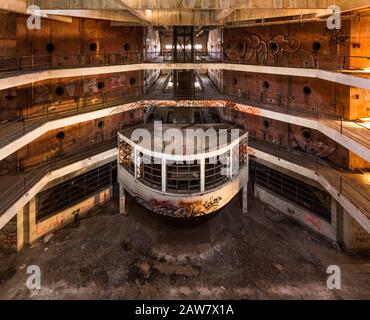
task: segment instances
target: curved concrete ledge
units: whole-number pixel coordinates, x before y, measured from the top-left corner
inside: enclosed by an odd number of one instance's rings
[[[15,75],[10,73],[8,77],[0,78],[0,90],[7,89],[40,81],[51,79],[106,74],[132,71],[149,70],[147,69],[155,70],[159,69],[162,70],[185,69],[191,70],[198,69],[213,69],[237,71],[268,74],[297,76],[301,77],[316,78],[349,86],[370,90],[370,79],[338,72],[328,71],[316,69],[294,68],[288,67],[279,67],[256,65],[249,65],[226,63],[142,63],[136,64],[105,66],[100,66],[62,69],[55,69],[40,71],[36,71],[28,73]]]
[[[117,157],[118,149],[116,148],[111,149],[91,157],[78,161],[74,163],[50,172],[45,175],[34,185],[19,199],[5,212],[1,213],[0,220],[0,229],[2,229],[26,204],[50,182],[57,179],[80,170],[85,169],[98,164],[103,165],[110,162],[115,160]]]
[[[225,100],[207,100],[205,101],[199,100],[199,107],[204,107],[205,103],[211,107],[226,107],[231,106],[230,108],[243,112],[296,125],[306,127],[321,132],[331,139],[335,141],[356,154],[363,159],[370,162],[370,151],[366,146],[343,134],[323,122],[313,118],[308,118],[290,115],[257,107],[247,105],[232,103]],[[131,110],[151,105],[151,101],[141,100],[141,101],[129,103],[108,108],[67,117],[50,121],[45,123],[39,127],[12,141],[0,149],[0,161],[41,136],[51,130],[76,124],[108,116],[117,113],[125,112]],[[177,105],[176,101],[161,101],[157,100],[158,106],[166,107],[168,106]],[[192,107],[197,106],[197,101],[192,101]],[[180,101],[179,104],[184,103]]]
[[[237,193],[243,188],[248,181],[248,174],[249,170],[248,166],[242,168],[238,175],[223,185],[215,189],[187,195],[164,192],[159,191],[146,186],[137,180],[134,176],[118,165],[118,180],[124,187],[138,202],[149,210],[159,215],[175,218],[180,218],[197,217],[209,215],[219,210],[232,200]]]
[[[370,232],[370,219],[355,205],[344,195],[339,192],[324,176],[316,174],[314,170],[305,167],[292,162],[287,161],[270,154],[262,151],[256,148],[249,147],[249,153],[255,157],[263,160],[316,181],[340,203],[343,207],[369,234]],[[0,229],[4,227],[27,203],[51,181],[82,169],[99,163],[103,164],[112,161],[117,158],[118,152],[118,148],[114,148],[99,154],[77,162],[62,168],[58,169],[47,174],[25,194],[18,200],[5,212],[0,217]]]
[[[368,217],[354,204],[344,195],[339,192],[330,182],[330,181],[323,176],[317,174],[312,170],[308,168],[296,164],[277,157],[268,153],[259,150],[255,148],[250,147],[250,151],[256,158],[264,160],[277,166],[281,167],[318,182],[332,197],[336,199],[351,216],[370,234],[370,218]]]

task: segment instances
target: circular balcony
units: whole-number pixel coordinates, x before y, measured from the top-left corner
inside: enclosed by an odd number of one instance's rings
[[[186,125],[174,124],[166,125],[156,122],[152,124],[147,124],[127,129],[118,133],[119,139],[119,167],[118,174],[119,184],[142,204],[153,212],[167,216],[185,218],[204,216],[220,209],[235,196],[248,180],[248,134],[241,130],[228,124],[206,124]]]

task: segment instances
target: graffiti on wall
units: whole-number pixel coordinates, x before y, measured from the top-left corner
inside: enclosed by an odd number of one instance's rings
[[[293,148],[297,147],[303,151],[321,158],[327,158],[331,156],[336,152],[338,148],[338,144],[324,135],[316,132],[312,132],[312,130],[305,128],[297,128],[293,133],[292,142],[291,144]]]
[[[304,61],[307,67],[317,67],[317,58],[315,53],[303,48],[302,42],[298,37],[292,36],[287,36],[280,34],[273,35],[269,40],[265,40],[256,34],[249,34],[245,37],[236,42],[232,46],[230,42],[225,43],[225,59],[230,60],[239,59],[251,62],[266,64],[287,64],[289,58],[293,57],[300,61]]]
[[[15,217],[6,225],[0,230],[0,249],[5,250],[13,249],[16,248],[17,244],[17,224],[16,217]]]
[[[138,196],[135,196],[136,201],[143,206],[149,210],[157,214],[166,216],[170,217],[181,218],[190,218],[203,216],[214,212],[221,208],[222,196],[212,197],[205,202],[200,201],[192,203],[188,203],[183,201],[176,202],[165,200],[161,201],[161,200],[152,199],[148,202]]]

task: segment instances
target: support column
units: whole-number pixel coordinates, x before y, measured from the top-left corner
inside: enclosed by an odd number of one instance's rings
[[[242,189],[242,210],[243,214],[247,215],[248,213],[248,182],[246,182]]]
[[[166,178],[167,180],[166,165],[166,159],[164,158],[162,158],[161,163],[161,170],[162,170],[161,174],[161,178],[162,192],[166,192],[167,187],[167,183]]]
[[[25,234],[24,215],[24,208],[23,208],[18,211],[16,221],[17,219],[17,251],[19,251],[24,247],[25,241]]]
[[[121,183],[119,183],[119,213],[122,214],[126,215],[128,214],[126,204],[126,192]]]
[[[38,238],[37,234],[36,217],[36,199],[34,196],[29,202],[29,213],[28,218],[29,238],[29,244],[33,244]]]
[[[331,223],[335,233],[335,239],[338,244],[342,244],[343,242],[343,210],[342,206],[338,203],[334,197],[332,197],[331,204]]]
[[[201,158],[200,161],[200,191],[203,192],[205,191],[205,158]]]

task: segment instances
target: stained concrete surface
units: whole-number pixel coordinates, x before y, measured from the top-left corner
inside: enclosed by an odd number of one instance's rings
[[[129,216],[117,214],[116,201],[95,209],[83,218],[58,231],[47,241],[42,240],[18,254],[1,254],[0,259],[0,299],[192,299],[366,299],[370,299],[370,255],[345,253],[326,241],[320,240],[302,227],[287,219],[280,220],[265,214],[263,205],[249,198],[249,217],[242,217],[239,198],[235,197],[231,203],[215,216],[192,224],[176,223],[158,218],[129,198]],[[342,276],[342,289],[333,291],[326,288],[326,268],[333,264],[341,266]],[[29,265],[38,265],[41,269],[41,290],[30,290],[26,288],[26,270]]]

